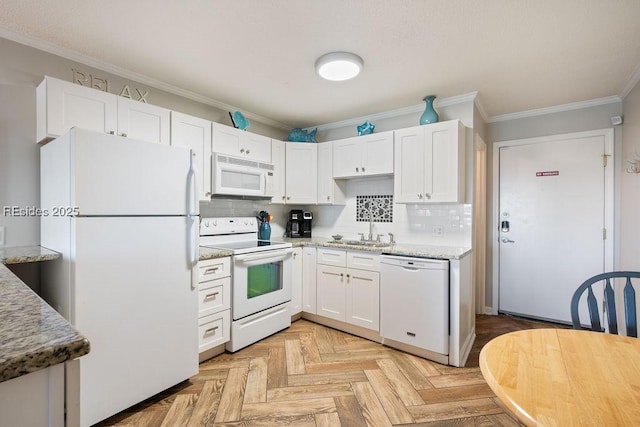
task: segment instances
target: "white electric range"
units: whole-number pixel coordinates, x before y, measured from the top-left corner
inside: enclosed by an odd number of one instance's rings
[[[200,227],[200,246],[232,251],[232,312],[231,339],[226,346],[227,351],[234,352],[272,334],[290,326],[291,318],[289,308],[291,297],[291,263],[293,250],[291,243],[258,240],[258,220],[254,217],[217,217],[201,219]]]

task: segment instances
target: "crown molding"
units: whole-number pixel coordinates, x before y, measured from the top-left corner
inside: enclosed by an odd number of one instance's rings
[[[477,95],[474,101],[475,106],[481,117],[485,123],[487,123],[489,119],[489,117],[486,112],[486,108],[485,108],[483,103],[482,102],[480,94],[476,92]]]
[[[537,116],[556,113],[587,108],[621,102],[622,98],[619,96],[616,95],[612,96],[577,102],[542,108],[529,110],[501,115],[493,116],[488,119],[487,123],[492,123],[512,120]]]
[[[306,130],[318,129],[320,131],[342,128],[361,124],[365,121],[375,121],[398,117],[424,111],[424,104],[422,103],[393,110],[357,117],[347,119],[340,121],[306,127]],[[434,100],[434,107],[444,107],[452,105],[459,104],[466,102],[474,102],[477,98],[478,92],[470,92],[470,93]]]
[[[166,92],[226,111],[233,111],[241,109],[236,107],[191,91],[180,88],[164,82],[94,58],[63,47],[58,46],[44,40],[20,34],[1,28],[0,29],[0,37],[73,61],[146,85]],[[248,118],[267,125],[283,130],[290,130],[291,126],[257,114],[243,111],[243,115]]]
[[[624,99],[633,89],[638,83],[640,80],[640,64],[632,73],[627,83],[622,90],[620,94],[620,98]]]

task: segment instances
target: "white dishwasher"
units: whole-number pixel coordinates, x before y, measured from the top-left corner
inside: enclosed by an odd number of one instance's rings
[[[385,338],[448,356],[449,322],[449,261],[443,260],[386,255],[382,255],[380,261],[380,335]]]

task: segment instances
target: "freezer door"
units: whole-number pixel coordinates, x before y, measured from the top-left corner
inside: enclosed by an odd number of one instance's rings
[[[77,129],[70,131],[70,158],[71,176],[70,189],[71,193],[70,202],[78,211],[79,215],[176,215],[192,214],[197,212],[197,204],[192,203],[195,186],[195,178],[191,165],[191,151],[184,148],[139,141],[127,138]]]
[[[91,353],[79,359],[81,425],[91,425],[186,379],[198,373],[198,307],[197,290],[191,287],[191,266],[186,229],[187,217],[168,217],[136,218],[119,217],[115,218],[76,218],[72,220],[72,259],[73,325],[90,340]]]

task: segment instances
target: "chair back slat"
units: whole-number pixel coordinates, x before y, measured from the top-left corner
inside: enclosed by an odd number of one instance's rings
[[[591,323],[592,330],[602,330],[599,313],[598,312],[598,308],[597,301],[594,294],[591,286],[588,286],[588,292],[587,301],[589,314]]]
[[[571,318],[574,329],[588,329],[601,332],[605,331],[600,321],[600,311],[598,305],[598,299],[595,295],[593,286],[598,284],[597,290],[603,289],[604,300],[601,309],[605,311],[604,321],[607,325],[607,331],[614,334],[621,333],[617,320],[615,289],[612,285],[610,279],[625,278],[626,282],[622,290],[624,301],[623,305],[626,330],[627,336],[638,337],[638,332],[636,291],[631,278],[635,279],[635,286],[640,286],[640,271],[614,271],[596,275],[586,280],[576,289],[571,300]],[[590,327],[584,327],[580,321],[579,311],[580,301],[586,292],[586,304],[589,312],[590,322]]]
[[[631,278],[627,278],[627,281],[623,291],[624,295],[625,315],[626,324],[627,332],[627,336],[637,337],[637,329],[636,306],[636,300],[635,291],[631,282]]]
[[[604,294],[604,298],[606,310],[607,320],[609,327],[609,332],[613,334],[618,334],[617,320],[617,316],[615,304],[615,297],[613,289],[610,282],[610,278],[606,278],[606,284]]]

